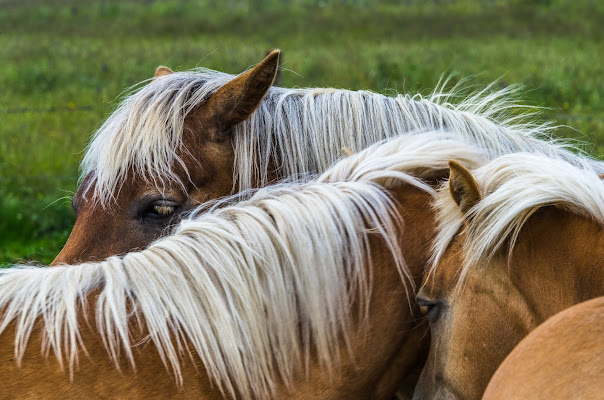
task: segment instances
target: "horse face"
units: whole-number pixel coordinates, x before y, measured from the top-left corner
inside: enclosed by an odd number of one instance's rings
[[[526,315],[521,315],[526,309],[525,300],[508,275],[506,254],[500,255],[464,271],[463,280],[460,279],[465,256],[465,234],[463,229],[450,243],[437,268],[425,275],[422,286],[417,296],[417,302],[423,309],[430,324],[431,344],[428,358],[415,391],[414,399],[480,399],[491,377],[500,363],[526,333],[520,321],[526,321]],[[470,210],[481,200],[481,192],[471,173],[459,163],[450,161],[449,193],[468,223]]]
[[[520,317],[516,314],[522,307],[514,307],[516,293],[506,272],[506,266],[503,255],[501,262],[494,260],[487,265],[477,267],[468,272],[461,285],[457,287],[462,260],[463,234],[452,243],[435,273],[426,276],[417,297],[418,302],[425,312],[430,325],[431,343],[428,358],[417,385],[414,399],[480,399],[491,377],[500,363],[526,333],[518,327]]]
[[[246,119],[254,112],[272,83],[277,71],[279,52],[275,50],[254,68],[240,75],[220,88],[206,101],[186,117],[183,129],[183,145],[179,155],[179,161],[172,164],[172,171],[178,179],[161,182],[141,176],[133,170],[129,170],[108,204],[99,204],[94,197],[94,177],[92,173],[84,179],[73,200],[76,222],[66,244],[52,264],[71,264],[102,259],[146,247],[151,242],[169,231],[170,227],[179,222],[187,212],[206,201],[230,194],[233,190],[233,176],[234,154],[230,133],[233,126]],[[165,67],[160,67],[156,72],[156,78],[172,72]]]
[[[553,205],[536,211],[524,224],[515,242],[511,253],[507,252],[512,244],[508,242],[489,260],[482,260],[466,269],[464,281],[457,283],[465,252],[465,232],[453,240],[434,273],[426,276],[417,298],[419,303],[424,306],[430,323],[431,339],[430,353],[416,389],[416,398],[461,398],[480,399],[495,371],[517,344],[547,318],[581,301],[601,295],[604,291],[604,280],[601,276],[601,265],[604,236],[601,224]]]
[[[232,191],[233,184],[232,179],[233,151],[229,140],[221,143],[208,142],[198,148],[199,159],[195,159],[191,156],[183,157],[188,170],[188,176],[183,168],[179,174],[182,182],[189,182],[184,188],[179,184],[167,182],[161,187],[131,173],[126,179],[121,189],[108,205],[103,206],[94,200],[92,190],[86,190],[93,177],[89,175],[82,183],[72,201],[73,207],[76,214],[76,222],[65,246],[54,261],[53,265],[65,263],[70,264],[104,259],[110,256],[123,254],[135,250],[144,248],[154,240],[164,235],[190,211],[205,201],[227,195]]]

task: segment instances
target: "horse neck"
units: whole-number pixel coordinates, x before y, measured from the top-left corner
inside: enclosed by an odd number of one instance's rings
[[[307,92],[290,91],[285,94],[282,90],[270,93],[257,111],[246,121],[234,127],[233,137],[234,141],[236,179],[240,190],[246,189],[258,182],[258,186],[264,186],[276,178],[295,177],[323,172],[343,154],[343,148],[356,152],[382,140],[415,131],[425,132],[446,129],[456,132],[466,141],[489,150],[495,155],[526,149],[534,140],[518,133],[517,129],[493,122],[488,117],[441,105],[427,99],[417,100],[404,96],[390,97],[368,92],[353,92],[345,90],[323,89]]]
[[[110,357],[97,327],[96,305],[101,289],[89,292],[81,303],[86,305],[77,311],[78,330],[83,346],[78,351],[78,364],[72,365],[64,349],[54,348],[48,352],[40,350],[48,345],[48,337],[45,333],[45,323],[41,317],[33,328],[21,363],[15,355],[15,334],[19,324],[15,321],[10,322],[0,336],[0,357],[11,362],[0,363],[0,375],[12,377],[0,381],[0,394],[15,393],[17,398],[42,398],[52,400],[71,398],[115,398],[117,392],[121,398],[148,398],[152,392],[151,398],[193,398],[207,400],[225,399],[214,383],[210,381],[201,364],[183,355],[181,367],[184,386],[179,386],[173,374],[167,368],[150,340],[146,330],[134,317],[130,322],[128,331],[132,341],[138,345],[133,353],[136,371],[122,353],[117,363]],[[59,364],[56,355],[60,349],[63,353],[63,365]],[[69,343],[67,339],[61,345]]]
[[[398,241],[413,283],[406,280],[404,286],[399,272],[393,263],[391,251],[379,237],[371,237],[370,243],[372,262],[372,287],[369,305],[370,324],[367,330],[361,329],[351,332],[349,344],[341,343],[344,358],[336,375],[330,376],[313,361],[310,367],[310,377],[298,382],[293,393],[288,393],[288,398],[345,398],[350,399],[385,398],[384,394],[392,395],[400,385],[402,377],[408,377],[414,370],[422,365],[427,353],[428,337],[424,319],[416,319],[419,314],[414,298],[429,259],[429,249],[436,232],[434,211],[431,206],[432,194],[409,184],[400,184],[388,190],[397,203],[397,210],[402,219],[402,227]],[[354,303],[352,313],[357,316],[359,310]],[[346,352],[352,348],[352,356]],[[355,370],[351,375],[348,370]]]
[[[369,244],[372,259],[371,298],[369,302],[369,325],[366,329],[358,328],[349,333],[349,342],[340,344],[343,357],[335,374],[328,374],[318,363],[316,357],[311,358],[307,376],[296,381],[292,390],[280,387],[278,396],[294,399],[319,398],[345,398],[350,399],[383,398],[385,393],[391,395],[398,388],[401,378],[409,375],[423,361],[428,338],[425,327],[418,327],[418,321],[415,317],[419,314],[414,301],[415,292],[412,287],[418,288],[429,256],[429,247],[435,232],[434,212],[430,206],[431,194],[408,184],[402,184],[388,190],[397,203],[397,210],[402,218],[403,224],[398,240],[413,282],[403,282],[399,272],[392,261],[392,254],[382,239],[377,236],[371,236]],[[357,301],[352,306],[351,315],[360,315]]]
[[[555,207],[548,207],[536,213],[526,224],[513,251],[509,265],[511,278],[533,310],[538,324],[552,315],[580,302],[604,295],[604,231],[599,223],[587,218]]]

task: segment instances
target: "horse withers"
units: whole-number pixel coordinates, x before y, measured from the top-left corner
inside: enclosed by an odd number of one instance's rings
[[[520,341],[549,317],[580,302],[604,295],[604,271],[601,266],[604,255],[604,186],[596,173],[586,164],[582,169],[557,159],[538,155],[516,154],[502,157],[471,173],[459,163],[452,162],[449,184],[440,190],[436,203],[438,227],[433,266],[426,274],[417,298],[430,324],[431,340],[430,352],[414,395],[414,399],[480,399],[491,377],[501,363]]]

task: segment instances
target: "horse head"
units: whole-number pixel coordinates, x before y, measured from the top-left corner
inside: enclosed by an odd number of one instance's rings
[[[471,173],[459,163],[451,162],[449,184],[441,188],[436,201],[438,232],[433,251],[433,264],[424,277],[417,299],[430,324],[431,338],[430,352],[416,389],[414,399],[480,399],[491,377],[501,363],[520,341],[548,317],[576,303],[604,293],[604,275],[600,269],[603,255],[604,191],[596,173],[590,168],[581,169],[558,159],[520,153],[501,157]]]
[[[180,87],[177,76],[168,87],[165,81],[173,72],[165,67],[159,67],[153,80],[109,119],[101,129],[91,144],[84,162],[88,170],[73,199],[76,222],[66,244],[52,265],[98,260],[145,247],[181,219],[183,215],[205,201],[230,194],[234,188],[233,175],[234,153],[231,135],[232,127],[249,117],[260,103],[273,81],[278,67],[279,51],[273,51],[257,66],[227,82],[212,93],[205,93],[207,99],[200,99],[193,83],[183,79]]]

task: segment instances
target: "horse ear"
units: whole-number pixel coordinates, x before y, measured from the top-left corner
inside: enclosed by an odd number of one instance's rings
[[[219,125],[219,131],[223,132],[234,125],[247,119],[256,109],[260,104],[266,93],[273,83],[278,70],[280,50],[274,50],[255,67],[241,74],[217,90],[206,102],[200,110],[206,118],[210,118]]]
[[[465,167],[455,160],[450,160],[449,163],[450,172],[449,183],[449,190],[453,198],[461,210],[464,215],[476,204],[481,200],[481,194],[476,181],[470,172]]]
[[[154,75],[154,79],[155,78],[162,76],[168,75],[173,73],[173,71],[169,68],[165,66],[159,66],[156,70]]]

